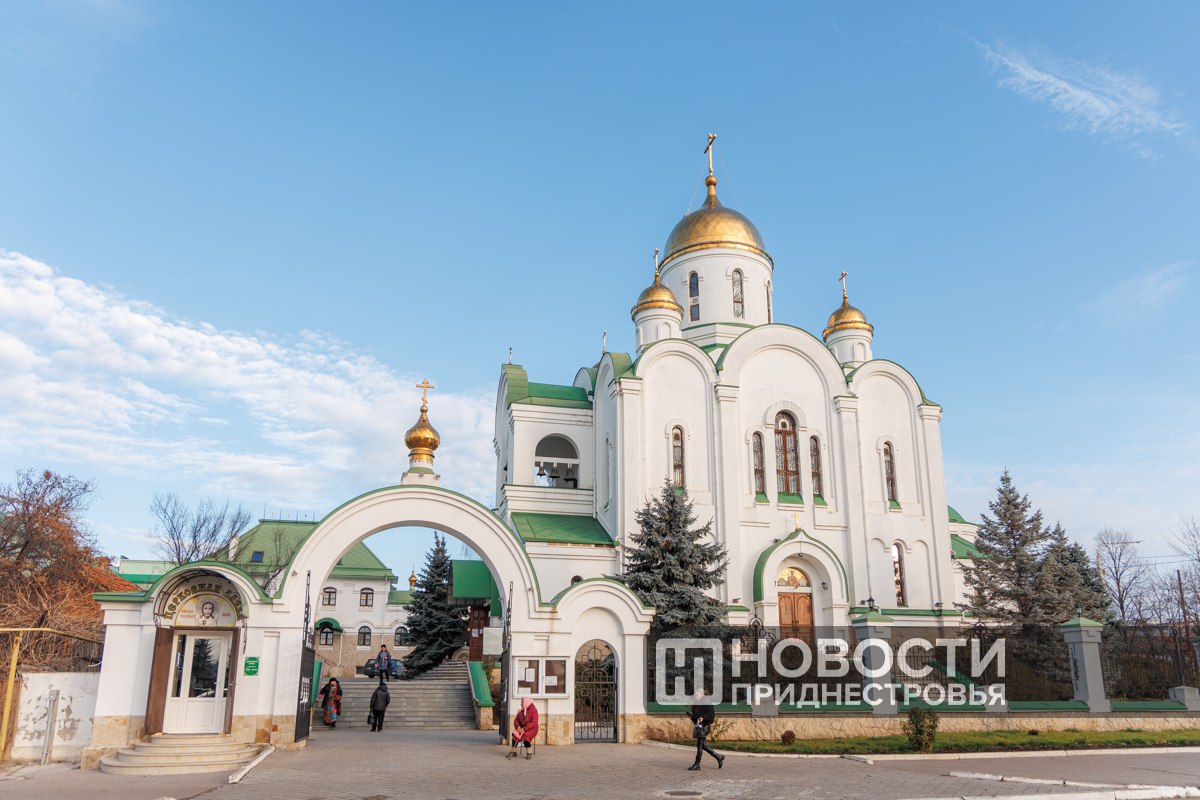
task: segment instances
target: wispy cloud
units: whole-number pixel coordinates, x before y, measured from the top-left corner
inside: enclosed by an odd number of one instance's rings
[[[1091,308],[1102,313],[1104,318],[1122,322],[1142,317],[1166,307],[1179,298],[1190,278],[1190,262],[1176,262],[1159,268],[1147,270],[1121,282],[1088,304]]]
[[[414,374],[392,368],[321,333],[304,331],[290,342],[178,320],[162,309],[72,278],[33,258],[0,249],[0,421],[0,449],[23,459],[55,458],[96,465],[99,472],[133,474],[170,489],[183,487],[259,505],[323,509],[365,489],[396,482],[407,465],[403,434],[415,420],[419,397]],[[491,499],[494,464],[492,445],[493,399],[489,391],[438,392],[431,399],[431,416],[445,443],[438,453],[438,466],[448,485],[485,500]]]
[[[1154,155],[1150,142],[1155,139],[1187,140],[1189,129],[1164,102],[1158,89],[1142,76],[1132,71],[1121,71],[1102,65],[1064,58],[1038,51],[1024,52],[1002,44],[992,46],[976,41],[985,58],[999,76],[998,85],[1011,90],[1031,100],[1045,104],[1058,113],[1066,129],[1083,131],[1121,145],[1142,158]]]

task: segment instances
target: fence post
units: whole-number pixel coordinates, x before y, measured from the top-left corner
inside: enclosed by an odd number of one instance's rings
[[[1200,711],[1200,689],[1188,686],[1177,686],[1169,689],[1169,699],[1174,701],[1183,703],[1188,711]]]
[[[891,650],[891,631],[894,620],[871,607],[867,612],[850,620],[859,644],[868,639],[878,640]],[[879,647],[873,646],[863,650],[862,655],[864,673],[863,678],[864,689],[871,684],[877,684],[886,687],[894,683],[893,676],[894,667],[893,652],[889,652],[887,656],[880,652]],[[898,705],[892,692],[889,688],[879,694],[882,701],[871,709],[874,715],[894,715],[898,713]],[[881,668],[885,660],[891,661],[891,669],[885,674],[871,676],[865,675],[866,670],[874,671]]]
[[[1102,713],[1111,711],[1111,702],[1106,698],[1100,650],[1103,624],[1078,615],[1059,626],[1064,639],[1068,646],[1071,674],[1074,691],[1074,699],[1086,702],[1091,712]]]
[[[52,757],[58,710],[60,691],[55,688],[49,691],[47,722],[41,757],[39,764],[46,765]]]

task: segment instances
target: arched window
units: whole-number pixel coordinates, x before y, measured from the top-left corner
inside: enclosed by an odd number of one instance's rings
[[[891,547],[892,554],[893,568],[896,602],[898,606],[903,607],[908,606],[905,585],[905,578],[902,546],[898,542]]]
[[[755,432],[752,436],[752,455],[753,471],[754,491],[756,495],[765,495],[765,475],[763,438],[761,433]]]
[[[816,497],[824,497],[822,475],[820,445],[818,438],[815,436],[810,436],[810,454],[812,485],[812,494]]]
[[[688,285],[688,289],[690,301],[690,321],[698,321],[700,317],[699,294],[699,278],[697,272],[693,272],[689,274]]]
[[[372,607],[374,602],[374,593],[372,589],[365,588],[360,591],[360,607]]]
[[[883,444],[883,456],[886,492],[888,503],[898,503],[894,454],[891,442]]]
[[[333,629],[327,626],[322,628],[319,630],[318,641],[319,645],[326,646],[331,646],[333,643]]]
[[[671,436],[672,468],[672,479],[676,487],[681,488],[686,486],[685,476],[684,436],[682,427],[675,426],[672,430]]]
[[[395,629],[394,636],[394,647],[402,647],[407,645],[408,630],[405,626],[400,626]]]
[[[777,471],[777,490],[780,495],[800,496],[800,492],[795,419],[788,412],[782,412],[777,415],[775,423],[775,444]]]
[[[578,488],[578,476],[579,462],[578,451],[570,439],[558,434],[551,434],[541,439],[535,447],[535,473],[534,484],[540,486]]]
[[[371,644],[371,630],[369,626],[362,626],[358,629],[357,644],[360,647],[369,647]]]
[[[325,588],[322,593],[322,606],[335,606],[336,602],[337,590],[334,588]]]
[[[743,274],[740,270],[735,270],[732,277],[733,283],[733,314],[736,319],[740,319],[744,317]]]

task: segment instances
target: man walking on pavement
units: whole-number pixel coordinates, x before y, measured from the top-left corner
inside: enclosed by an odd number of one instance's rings
[[[390,702],[390,693],[381,676],[379,685],[372,694],[370,701],[371,727],[371,732],[377,732],[382,730],[386,710]]]

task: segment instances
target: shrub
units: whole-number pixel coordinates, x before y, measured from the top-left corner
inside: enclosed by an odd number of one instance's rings
[[[1029,736],[1035,736],[1039,735],[1039,731],[1036,729],[1031,729],[1027,732]]]
[[[782,734],[781,739],[782,745],[789,746],[793,744],[796,738],[795,732],[791,730],[787,730]]]
[[[932,752],[940,720],[935,711],[914,707],[909,710],[907,719],[903,726],[903,732],[907,737],[911,749],[917,752]]]

